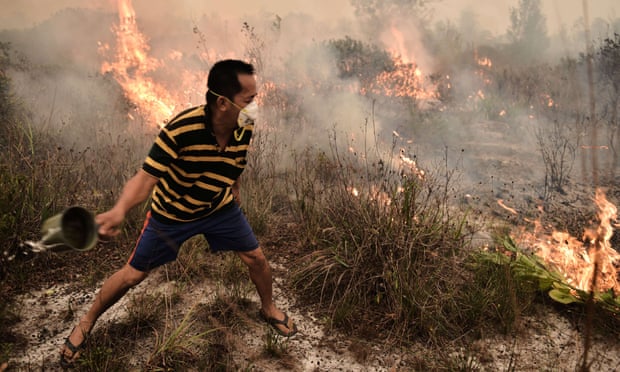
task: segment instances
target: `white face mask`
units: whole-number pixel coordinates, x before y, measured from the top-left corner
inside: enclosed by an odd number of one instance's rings
[[[254,124],[258,117],[258,109],[259,111],[258,105],[256,101],[253,101],[240,110],[237,121],[240,128],[244,126]]]

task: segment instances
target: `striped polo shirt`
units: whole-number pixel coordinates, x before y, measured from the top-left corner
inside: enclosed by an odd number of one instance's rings
[[[172,119],[159,133],[142,167],[149,174],[159,179],[151,196],[151,214],[161,222],[169,223],[193,221],[207,216],[213,212],[233,202],[231,188],[246,166],[246,156],[253,130],[253,124],[236,129],[226,149],[220,149],[211,130],[210,119],[207,114],[207,106],[203,105],[185,110]]]

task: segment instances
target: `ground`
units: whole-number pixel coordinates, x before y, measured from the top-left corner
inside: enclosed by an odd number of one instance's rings
[[[369,341],[348,337],[328,329],[326,321],[287,295],[286,284],[287,276],[286,261],[273,262],[275,277],[275,296],[279,304],[298,324],[300,332],[289,340],[278,338],[286,352],[284,357],[270,357],[265,355],[266,338],[274,336],[256,314],[258,299],[250,295],[250,304],[241,314],[247,318],[243,332],[236,333],[238,348],[234,355],[236,366],[247,366],[256,371],[410,371],[418,363],[417,358],[427,357],[428,353],[423,351],[426,346],[421,344],[403,348],[383,344],[380,340]],[[535,314],[522,318],[520,330],[514,335],[506,336],[490,335],[472,343],[468,348],[457,348],[449,351],[453,358],[468,370],[497,371],[511,370],[512,365],[519,371],[559,370],[564,371],[576,370],[582,356],[583,336],[579,323],[571,320],[570,309],[540,305]],[[11,370],[60,370],[57,365],[59,349],[76,320],[93,298],[95,291],[78,288],[69,283],[48,285],[22,296],[19,301],[23,309],[20,321],[12,330],[25,340],[26,347],[15,352],[10,362]],[[131,298],[138,298],[146,292],[172,296],[176,283],[166,280],[165,270],[155,273],[103,316],[94,332],[105,332],[115,324],[124,323]],[[616,339],[606,339],[597,334],[591,349],[592,371],[620,371],[620,342]],[[216,286],[206,281],[187,289],[181,300],[184,304],[180,308],[190,309],[200,303],[212,299]],[[136,353],[134,362],[137,369],[153,349],[155,334],[150,334],[141,341],[142,345],[136,350],[145,350],[142,355]],[[75,313],[67,313],[69,304],[75,309]]]
[[[380,340],[367,340],[344,335],[329,328],[327,320],[304,302],[304,298],[294,298],[288,286],[294,254],[292,248],[282,247],[282,239],[274,236],[272,242],[266,241],[265,250],[271,261],[275,280],[274,287],[276,303],[298,323],[300,333],[290,339],[274,338],[268,327],[256,314],[259,302],[255,295],[249,294],[247,306],[235,310],[234,315],[243,319],[242,330],[234,332],[236,348],[232,353],[236,365],[248,370],[262,371],[410,371],[423,364],[420,360],[432,358],[433,352],[451,356],[456,370],[507,371],[579,371],[584,348],[584,327],[580,310],[547,302],[535,305],[534,311],[520,319],[518,329],[510,335],[484,335],[466,347],[456,346],[434,351],[430,345],[419,344],[403,347],[386,344]],[[58,370],[58,351],[76,321],[91,301],[104,276],[125,260],[118,250],[108,249],[103,245],[88,253],[45,254],[53,268],[32,279],[32,289],[18,298],[19,320],[11,329],[20,342],[11,355],[9,370]],[[483,136],[477,135],[476,146],[462,143],[467,157],[462,164],[464,173],[474,182],[466,183],[460,192],[461,202],[484,215],[516,225],[525,223],[525,211],[535,211],[546,190],[534,181],[541,173],[527,165],[537,162],[535,153],[516,145],[511,145],[501,123],[484,122],[478,124]],[[168,298],[181,294],[174,309],[190,309],[213,300],[220,287],[208,278],[182,285],[169,278],[164,268],[156,272],[104,315],[93,332],[101,334],[111,332],[115,324],[123,324],[132,301],[148,293],[158,293]],[[558,228],[578,229],[594,210],[592,202],[593,188],[585,181],[576,187],[547,201],[547,209],[563,213],[564,226]],[[590,371],[620,371],[620,339],[606,336],[602,332],[594,335],[589,353]],[[148,333],[133,347],[139,351],[129,363],[139,368],[152,353],[158,334]],[[490,232],[481,231],[476,237],[479,246],[489,241]],[[285,352],[279,356],[267,355],[266,344]],[[615,202],[620,201],[618,189],[610,188],[609,197]],[[499,199],[519,214],[509,211],[498,203]],[[182,318],[183,313],[171,312],[165,314]],[[69,273],[62,268],[77,268]]]

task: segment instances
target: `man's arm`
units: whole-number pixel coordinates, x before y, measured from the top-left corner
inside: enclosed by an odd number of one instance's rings
[[[119,234],[118,226],[121,224],[129,210],[138,204],[146,200],[150,195],[158,180],[143,170],[141,168],[132,178],[127,181],[118,199],[113,208],[106,212],[97,215],[95,219],[99,227],[99,234],[105,236],[115,236]]]

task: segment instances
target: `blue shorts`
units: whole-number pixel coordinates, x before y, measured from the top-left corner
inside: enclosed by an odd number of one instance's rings
[[[165,224],[158,221],[148,213],[140,236],[128,262],[134,268],[142,272],[146,272],[176,259],[179,249],[184,242],[193,236],[201,234],[205,237],[212,251],[226,251],[247,252],[258,248],[259,244],[246,218],[236,203],[207,217],[196,221],[176,224]]]

